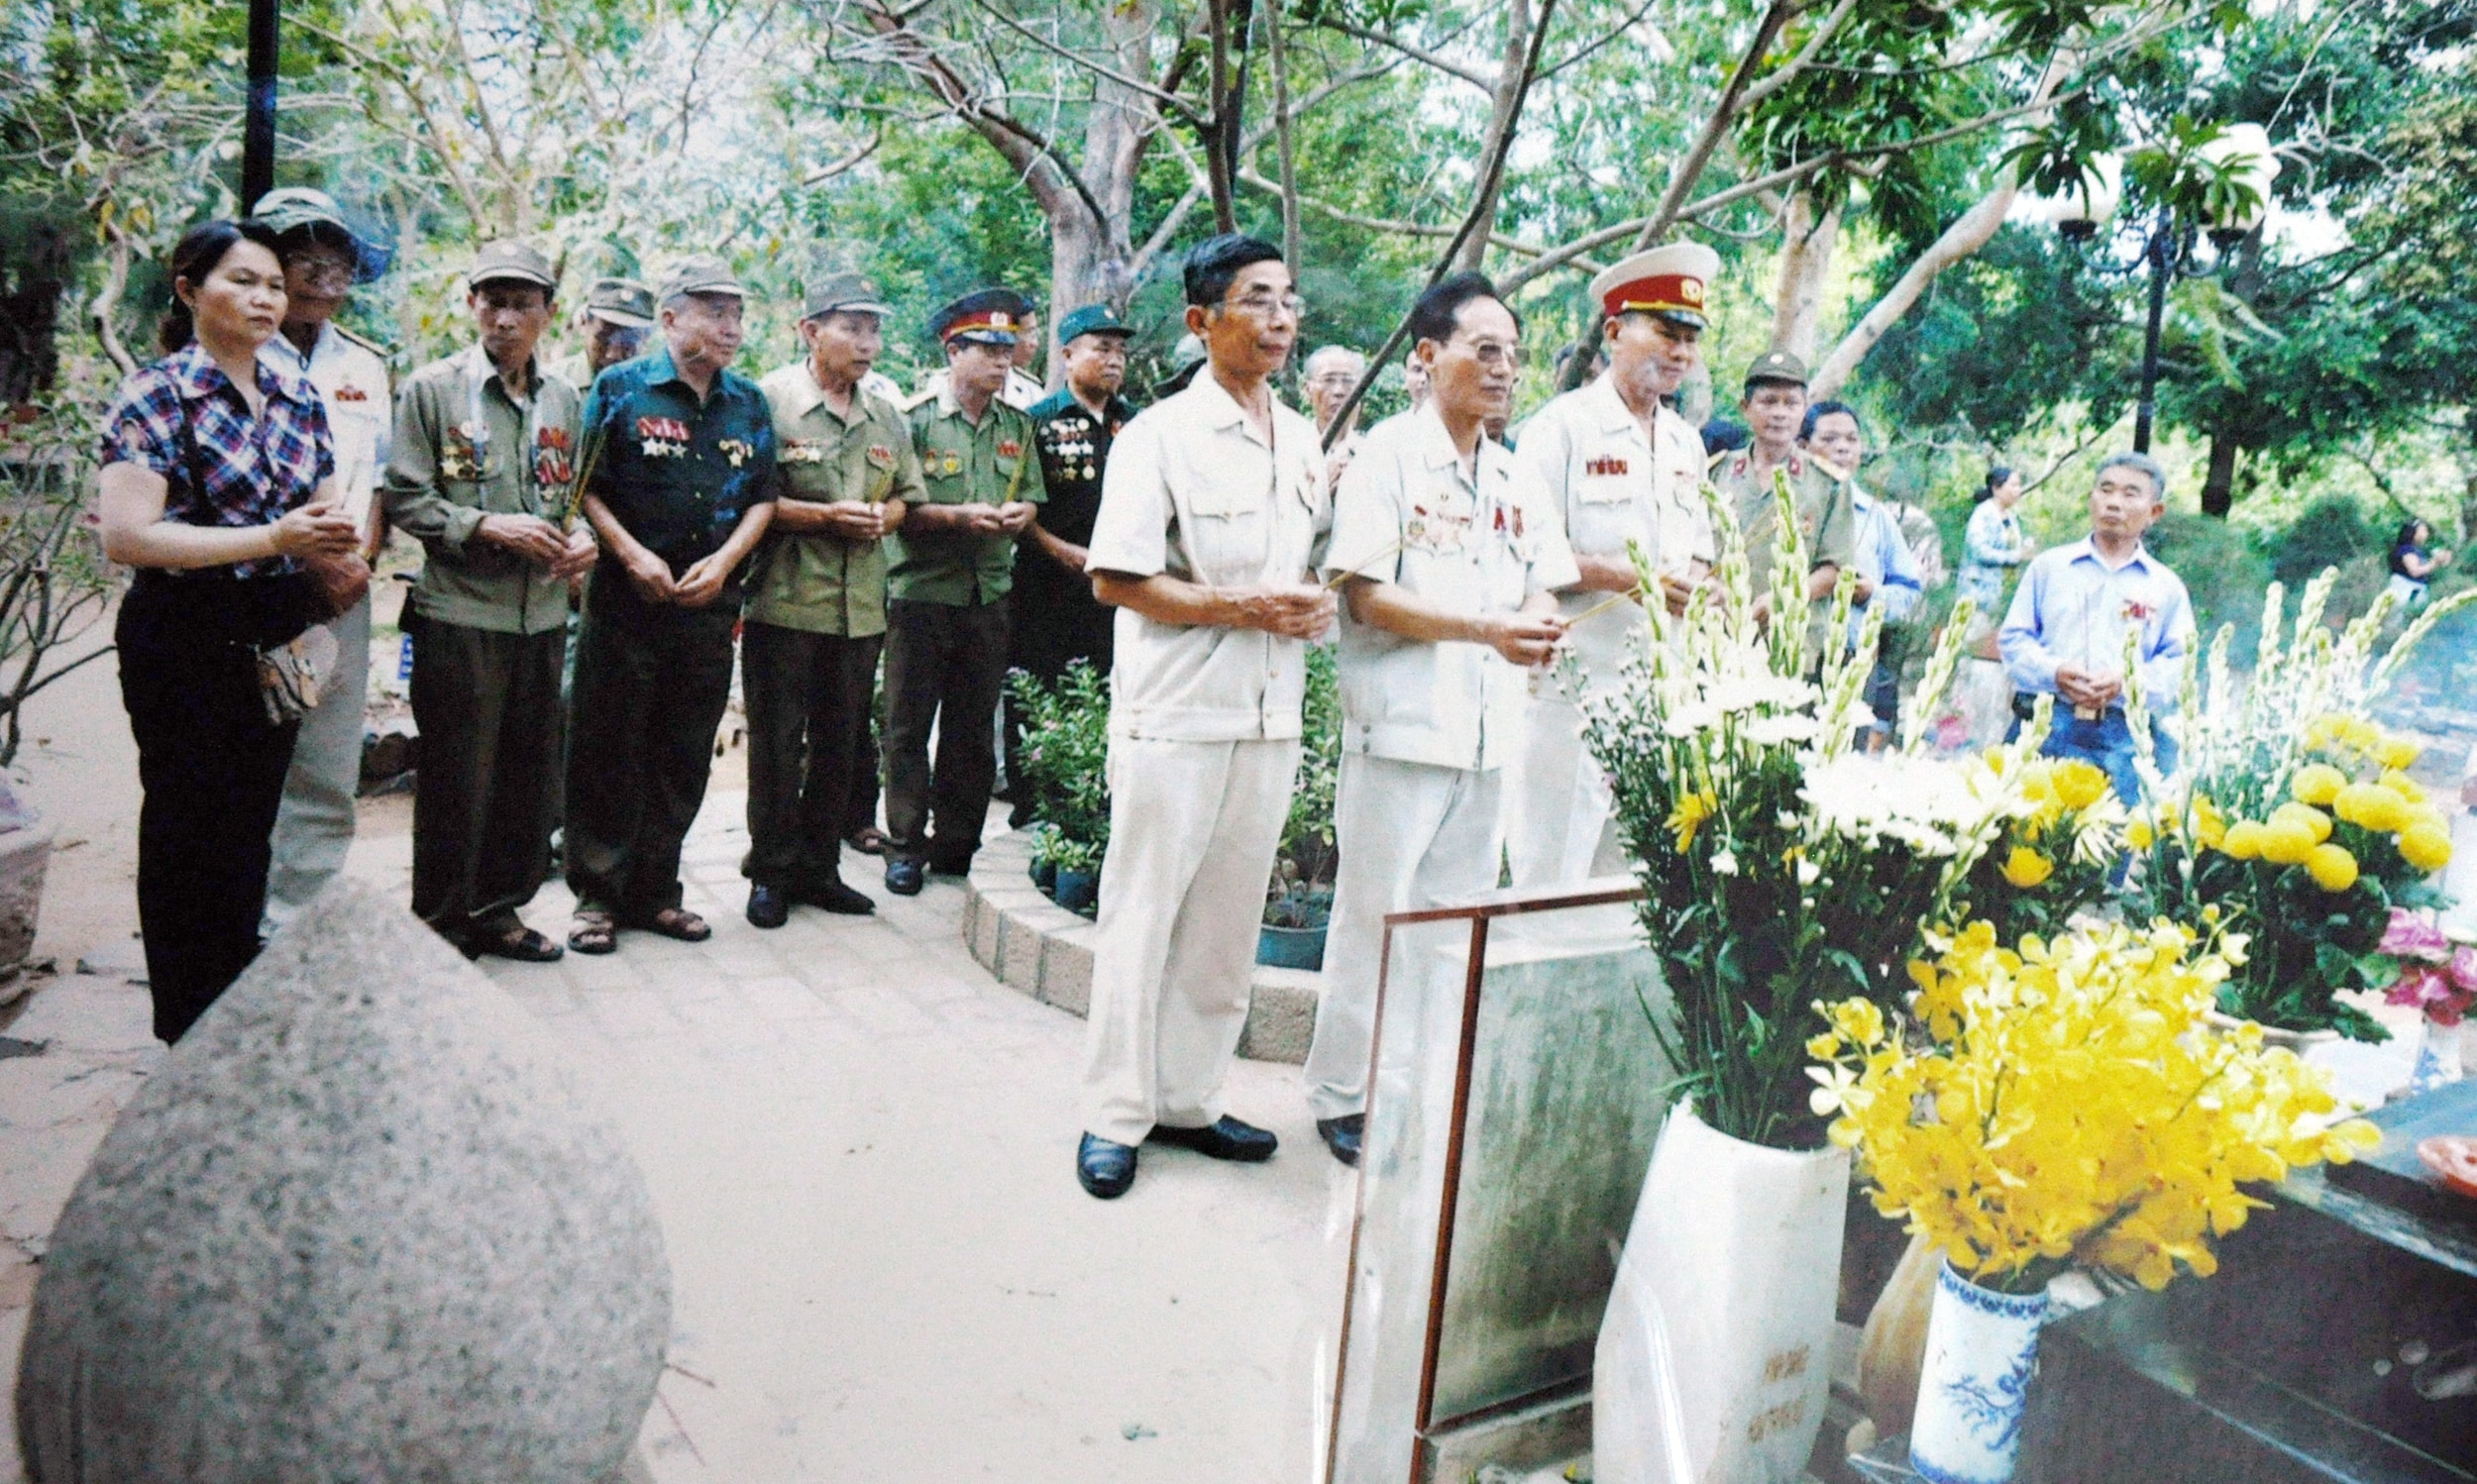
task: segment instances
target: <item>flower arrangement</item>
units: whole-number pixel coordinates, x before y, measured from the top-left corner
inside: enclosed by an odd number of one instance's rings
[[[1618,818],[1646,891],[1641,914],[1674,1006],[1654,1026],[1699,1116],[1719,1133],[1788,1149],[1821,1145],[1824,1127],[1805,1106],[1804,1053],[1817,993],[1885,1001],[1898,994],[1922,921],[1942,919],[1954,892],[1999,829],[2012,797],[2000,772],[1922,757],[1916,719],[1903,752],[1870,757],[1852,749],[1857,729],[1872,718],[1860,698],[1881,626],[1871,617],[1854,654],[1827,653],[1814,669],[1802,650],[1811,605],[1801,582],[1776,582],[1770,623],[1760,618],[1734,515],[1707,484],[1704,493],[1722,549],[1717,581],[1694,593],[1680,619],[1646,603],[1647,632],[1613,688],[1581,692],[1587,744],[1609,780]],[[1956,669],[1966,619],[1948,626],[1912,718],[1931,715],[1933,694]],[[1806,573],[1802,540],[1783,480],[1776,573]],[[1824,632],[1846,633],[1851,585],[1846,574]],[[1659,590],[1641,551],[1633,553],[1644,592]]]
[[[2181,1271],[2207,1276],[2216,1267],[2209,1241],[2239,1227],[2261,1201],[2241,1189],[2320,1161],[2344,1162],[2380,1143],[2380,1132],[2363,1119],[2332,1120],[2337,1106],[2323,1076],[2286,1049],[2265,1046],[2258,1024],[2213,1031],[2202,1019],[2235,967],[2236,940],[2198,950],[2194,932],[2176,925],[2093,927],[2004,949],[1991,924],[1977,921],[1911,969],[1917,993],[1906,1016],[1887,1018],[1875,1000],[1855,997],[1821,1008],[1831,1027],[1811,1039],[1814,1110],[1831,1117],[1830,1138],[1856,1150],[1880,1212],[1902,1218],[1961,1273],[2001,1292],[2033,1293],[2069,1264],[2104,1269],[2158,1290]]]
[[[2453,944],[2435,925],[2411,911],[2395,910],[2379,948],[2399,964],[2399,975],[2385,996],[2387,1004],[2418,1008],[2427,1021],[2446,1027],[2458,1026],[2477,998],[2477,948]]]
[[[2084,760],[2036,757],[2014,763],[2015,753],[1999,749],[1986,755],[1990,769],[2015,768],[2018,807],[1999,836],[1972,870],[1962,891],[1968,917],[1990,921],[1999,941],[2015,941],[2027,935],[2051,936],[2064,930],[2076,915],[2098,908],[2114,891],[2113,876],[2121,855],[2127,814],[2103,770]],[[2034,719],[2033,730],[2043,735],[2044,723]]]
[[[2406,771],[2419,755],[2416,743],[2383,730],[2369,707],[2413,649],[2441,618],[2477,596],[2475,589],[2426,608],[2377,662],[2373,647],[2391,606],[2386,596],[2335,637],[2320,621],[2336,573],[2327,571],[2306,587],[2291,626],[2283,623],[2284,591],[2277,583],[2268,592],[2255,674],[2240,687],[2227,669],[2231,630],[2221,629],[2202,670],[2189,673],[2178,727],[2184,755],[2173,777],[2143,764],[2146,798],[2126,832],[2140,858],[2127,898],[2137,916],[2193,922],[2212,913],[2250,938],[2250,951],[2220,989],[2223,1012],[2289,1031],[2334,1030],[2365,1041],[2387,1038],[2379,1023],[2340,994],[2388,989],[2399,973],[2398,959],[2381,946],[2396,906],[2429,901],[2425,879],[2450,860],[2449,826]]]

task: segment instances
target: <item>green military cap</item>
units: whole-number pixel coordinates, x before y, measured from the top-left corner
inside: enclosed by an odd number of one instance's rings
[[[662,303],[686,294],[714,294],[745,298],[746,291],[728,265],[719,256],[698,255],[679,261],[663,283],[659,297]]]
[[[259,199],[254,217],[280,237],[306,229],[311,236],[353,253],[358,266],[369,257],[357,234],[346,224],[336,200],[322,191],[304,187],[287,187],[270,191]]]
[[[466,279],[470,290],[489,281],[514,281],[556,289],[556,275],[547,258],[528,244],[513,239],[500,239],[485,244],[477,253]]]
[[[626,277],[605,277],[594,280],[588,292],[585,307],[588,315],[624,328],[645,329],[653,326],[657,318],[657,307],[652,290],[642,282]]]
[[[1061,320],[1058,327],[1058,343],[1063,346],[1084,335],[1112,335],[1123,339],[1133,336],[1134,329],[1124,322],[1105,304],[1092,304],[1074,310]]]
[[[1762,382],[1785,383],[1803,387],[1809,384],[1809,372],[1803,361],[1786,351],[1773,350],[1758,358],[1749,368],[1744,384],[1749,389]]]
[[[832,274],[809,288],[805,301],[804,319],[812,319],[839,312],[885,315],[892,311],[876,283],[865,275],[855,272]]]

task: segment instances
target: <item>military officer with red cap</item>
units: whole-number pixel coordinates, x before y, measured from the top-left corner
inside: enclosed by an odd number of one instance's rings
[[[1608,593],[1633,591],[1639,581],[1628,548],[1639,544],[1662,579],[1664,600],[1675,611],[1715,563],[1713,536],[1699,487],[1705,461],[1698,433],[1669,401],[1700,361],[1705,299],[1719,257],[1707,246],[1681,242],[1639,253],[1599,274],[1590,287],[1603,312],[1608,370],[1587,385],[1554,399],[1523,425],[1517,454],[1546,486],[1583,580],[1561,595],[1561,609],[1574,625],[1567,640],[1588,687],[1612,685],[1643,622],[1639,608],[1604,606]],[[1533,685],[1517,784],[1508,793],[1507,840],[1514,886],[1529,888],[1623,872],[1626,858],[1599,771],[1584,755],[1578,706],[1554,678],[1542,676]]]

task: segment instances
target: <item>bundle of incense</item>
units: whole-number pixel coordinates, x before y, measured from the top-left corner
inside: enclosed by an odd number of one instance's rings
[[[563,533],[572,531],[581,512],[582,504],[606,440],[598,424],[584,450],[575,478],[571,481],[559,526]]]
[[[1365,576],[1365,568],[1401,552],[1407,546],[1407,539],[1397,541],[1384,549],[1365,558],[1353,568],[1337,573],[1323,584],[1326,591],[1334,591],[1351,578]]]

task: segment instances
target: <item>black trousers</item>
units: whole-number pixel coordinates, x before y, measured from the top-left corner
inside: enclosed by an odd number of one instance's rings
[[[609,910],[632,922],[682,904],[679,875],[683,841],[704,797],[717,731],[728,700],[739,599],[729,591],[706,608],[694,610],[642,602],[615,564],[606,561],[590,587],[579,645],[568,755],[564,856],[566,878],[582,908]]]
[[[122,695],[138,750],[143,796],[139,820],[138,904],[158,1037],[175,1043],[257,956],[270,858],[270,837],[299,727],[269,725],[256,677],[254,618],[233,609],[249,602],[250,582],[146,573],[124,598],[116,626]]]
[[[875,774],[876,760],[868,746],[870,713],[883,635],[855,638],[809,632],[751,621],[743,630],[743,689],[749,731],[747,817],[751,848],[746,874],[756,883],[784,887],[839,881],[839,850],[859,773]]]
[[[530,901],[549,874],[551,834],[556,825],[564,726],[560,688],[567,649],[566,629],[530,636],[425,620],[418,623],[410,697],[421,746],[414,803],[412,904],[415,914],[461,948],[477,933],[496,934],[515,924],[515,910]]]
[[[1093,600],[1089,580],[1065,571],[1045,556],[1021,551],[1012,594],[1011,668],[1023,670],[1043,683],[1054,684],[1074,660],[1085,659],[1106,679],[1112,667],[1116,609]],[[1010,822],[1019,829],[1030,820],[1035,803],[1019,762],[1023,747],[1022,709],[1011,694],[1005,698],[1004,744],[1011,797],[1015,804]]]
[[[994,719],[1009,660],[1009,609],[1005,602],[966,606],[899,599],[890,601],[886,675],[887,718],[883,741],[889,856],[959,868],[978,849],[994,783],[996,767]],[[938,736],[934,770],[927,750],[933,724]]]

